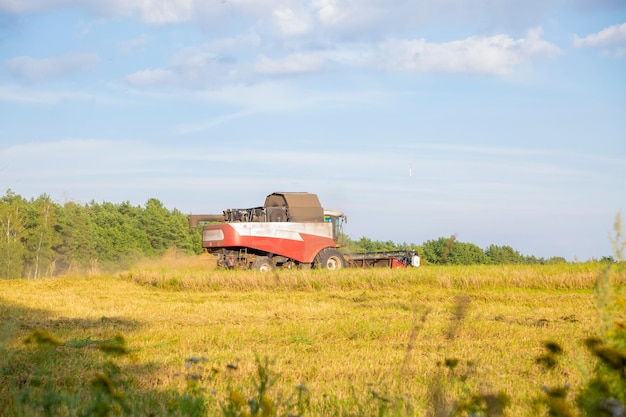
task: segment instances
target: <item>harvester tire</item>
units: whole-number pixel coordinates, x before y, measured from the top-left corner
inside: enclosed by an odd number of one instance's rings
[[[251,268],[257,270],[261,272],[267,272],[271,271],[275,269],[275,266],[270,258],[265,256],[261,256],[263,257],[257,257],[254,261],[251,266]]]
[[[325,248],[318,253],[315,259],[314,263],[316,267],[324,269],[332,270],[343,269],[346,265],[345,259],[341,253],[337,250],[333,248]]]

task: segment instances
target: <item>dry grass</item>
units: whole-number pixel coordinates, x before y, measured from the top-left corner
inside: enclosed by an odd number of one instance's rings
[[[206,268],[206,257],[193,267],[171,258],[158,265],[146,265],[116,277],[70,278],[0,281],[0,322],[6,323],[0,345],[5,351],[0,366],[15,373],[0,375],[0,394],[8,394],[6,382],[15,377],[27,383],[34,353],[24,346],[23,339],[35,329],[47,330],[66,343],[58,349],[61,357],[49,376],[60,386],[76,391],[80,380],[89,379],[103,360],[99,352],[89,349],[89,340],[103,340],[123,333],[133,354],[120,362],[132,379],[135,395],[154,395],[180,385],[186,357],[208,357],[206,366],[220,369],[220,375],[209,384],[219,397],[234,383],[243,385],[256,370],[255,356],[268,357],[274,361],[273,370],[280,375],[277,389],[288,392],[301,383],[311,391],[313,415],[339,415],[337,409],[358,414],[359,405],[372,401],[372,391],[385,398],[405,398],[405,414],[426,415],[469,392],[492,393],[504,391],[513,399],[507,416],[537,415],[533,403],[543,385],[566,382],[578,387],[586,374],[589,358],[580,342],[599,327],[593,299],[593,286],[603,267],[597,264],[503,267],[431,267],[403,270],[285,271],[265,275],[251,271],[225,271]],[[546,340],[558,342],[565,350],[562,370],[548,375],[535,362]],[[450,357],[460,360],[454,371],[440,365]],[[623,271],[616,276],[623,285],[626,281]],[[227,371],[234,363],[238,370]]]
[[[178,267],[182,262],[160,261],[157,266],[143,267],[121,274],[122,278],[143,285],[153,286],[158,288],[197,291],[220,289],[244,290],[257,289],[301,290],[342,289],[378,289],[390,286],[403,287],[425,286],[448,289],[486,289],[511,288],[549,290],[592,290],[598,275],[606,265],[595,263],[547,265],[510,265],[488,266],[484,265],[464,266],[425,266],[418,269],[378,270],[347,269],[338,273],[329,273],[325,271],[279,271],[269,274],[264,274],[251,271],[247,273],[212,268],[214,261],[209,256],[195,259],[199,267]]]

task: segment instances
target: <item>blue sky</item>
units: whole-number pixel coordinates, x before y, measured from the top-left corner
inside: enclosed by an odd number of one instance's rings
[[[626,210],[626,2],[619,0],[398,0],[394,2],[379,0],[0,0],[0,186],[30,199],[45,193],[58,202],[127,201],[142,206],[151,197],[185,213],[220,213],[223,209],[258,206],[273,191],[305,191],[317,193],[325,207],[344,211],[349,218],[344,230],[350,237],[416,243],[451,235],[484,248],[491,244],[508,245],[527,255],[584,260],[612,254],[609,237],[616,213]]]

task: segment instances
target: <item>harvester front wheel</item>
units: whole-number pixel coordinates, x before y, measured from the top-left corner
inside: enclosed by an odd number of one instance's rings
[[[274,270],[275,267],[272,261],[269,257],[263,256],[261,257],[257,257],[254,261],[251,266],[251,268],[257,270],[261,272],[268,272]]]
[[[321,250],[316,257],[314,264],[318,267],[323,269],[334,270],[341,269],[345,267],[345,260],[342,254],[338,250],[331,248],[326,248]]]

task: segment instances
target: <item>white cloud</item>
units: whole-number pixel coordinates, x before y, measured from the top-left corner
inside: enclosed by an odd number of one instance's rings
[[[606,28],[597,33],[591,34],[583,38],[576,36],[574,43],[576,47],[595,46],[608,46],[616,44],[621,45],[626,44],[626,23],[619,25],[614,25]]]
[[[330,32],[337,37],[346,37],[362,39],[373,39],[388,34],[398,37],[405,37],[434,28],[436,30],[457,26],[461,27],[469,24],[473,27],[485,32],[496,33],[504,30],[521,31],[530,26],[546,21],[546,16],[560,0],[476,0],[472,1],[462,0],[396,0],[392,2],[385,0],[314,0],[312,4],[315,10],[316,19],[321,29],[326,33]]]
[[[166,69],[148,69],[136,72],[127,76],[126,81],[130,84],[137,87],[142,87],[165,85],[174,85],[192,88],[206,88],[249,81],[251,64],[243,60],[238,55],[245,55],[247,51],[258,47],[261,41],[257,34],[247,34],[235,37],[221,39],[197,46],[191,46],[182,48],[170,58]]]
[[[579,48],[584,47],[595,47],[602,48],[606,51],[613,49],[615,54],[622,55],[626,50],[626,23],[610,26],[596,33],[591,34],[585,37],[574,36],[574,45]]]
[[[371,29],[376,27],[380,24],[385,24],[390,21],[394,21],[399,26],[405,26],[408,21],[413,21],[414,17],[421,14],[417,10],[422,8],[415,1],[414,3],[399,0],[391,4],[385,0],[354,1],[338,0],[317,0],[313,2],[317,19],[320,25],[327,29],[332,29],[341,32],[353,32],[367,28]]]
[[[0,11],[5,11],[11,13],[29,13],[65,9],[73,9],[86,10],[99,16],[110,17],[138,15],[142,19],[148,23],[157,24],[164,24],[179,23],[192,20],[197,13],[210,8],[218,8],[224,0],[27,0],[0,0]]]
[[[287,37],[324,31],[324,36],[328,35],[341,37],[347,34],[368,38],[374,33],[392,30],[397,34],[430,25],[453,24],[470,20],[479,21],[484,28],[503,27],[502,23],[523,27],[542,20],[543,14],[558,0],[477,0],[470,2],[463,0],[396,0],[391,3],[387,0],[212,0],[0,0],[0,12],[25,13],[59,10],[79,10],[88,12],[98,17],[121,17],[136,16],[148,24],[168,24],[188,22],[195,22],[213,30],[217,27],[230,32],[232,19],[247,21],[251,27],[268,28],[271,33],[279,33]]]
[[[559,48],[541,38],[541,28],[535,28],[528,31],[526,37],[517,40],[503,34],[486,37],[482,36],[473,36],[462,40],[440,43],[429,42],[424,39],[391,39],[380,42],[366,43],[346,42],[328,49],[303,50],[291,53],[288,48],[281,48],[270,56],[262,52],[252,61],[252,51],[269,49],[257,34],[182,49],[171,58],[167,68],[141,71],[126,77],[130,84],[141,86],[165,84],[191,88],[223,87],[227,85],[252,84],[264,81],[268,76],[293,75],[318,72],[331,66],[334,70],[366,69],[371,70],[417,72],[477,73],[491,75],[503,75],[513,72],[517,66],[526,64],[540,57],[557,55],[561,52]]]
[[[100,62],[98,55],[94,54],[69,54],[61,56],[41,59],[33,58],[29,56],[18,56],[5,61],[6,68],[15,76],[30,82],[40,82],[45,81],[51,78],[61,77],[74,74],[80,72],[91,70]]]
[[[320,21],[324,24],[332,26],[343,19],[343,14],[337,4],[337,0],[318,0],[314,3],[318,9],[317,13]]]
[[[259,72],[266,74],[284,74],[316,71],[331,63],[350,68],[381,69],[391,71],[477,73],[499,75],[510,73],[518,66],[543,56],[555,56],[561,53],[559,48],[541,38],[542,31],[539,27],[528,30],[526,37],[516,40],[507,35],[502,34],[487,37],[483,36],[474,36],[461,40],[440,43],[430,42],[424,39],[390,39],[376,43],[344,43],[332,49],[295,53],[283,58],[270,59],[262,55],[254,68]]]
[[[528,33],[526,38],[515,40],[506,35],[496,35],[488,37],[474,36],[461,40],[443,43],[430,43],[423,39],[411,40],[389,40],[379,45],[379,66],[385,69],[414,72],[446,72],[491,74],[500,75],[509,73],[517,66],[539,56],[553,56],[560,53],[560,49],[554,45],[541,39],[541,29],[531,29]]]
[[[57,7],[63,3],[60,1],[50,1],[47,5],[45,0],[33,1],[11,0],[0,0],[0,11],[3,11],[11,13],[20,13],[36,11],[45,10],[50,7]]]
[[[56,104],[65,101],[81,101],[114,103],[118,101],[113,100],[109,97],[96,95],[90,93],[79,91],[65,91],[43,90],[22,87],[21,85],[0,85],[0,101],[16,103],[35,104]]]
[[[193,15],[194,9],[194,0],[179,0],[175,1],[169,0],[144,0],[140,2],[135,2],[135,7],[140,10],[143,18],[150,23],[177,23],[190,20]]]
[[[198,55],[194,56],[179,57],[168,69],[148,69],[135,72],[125,77],[126,82],[132,86],[140,88],[159,87],[166,87],[173,86],[192,89],[208,89],[219,88],[228,85],[234,85],[244,81],[244,77],[240,77],[241,70],[234,67],[231,63],[221,61],[220,57],[215,57]],[[193,64],[196,59],[196,65]]]
[[[298,35],[306,33],[311,29],[311,23],[309,19],[309,15],[306,13],[296,14],[293,9],[282,6],[277,8],[273,12],[274,22],[283,34],[288,35]]]

